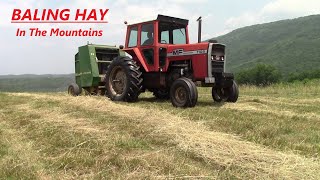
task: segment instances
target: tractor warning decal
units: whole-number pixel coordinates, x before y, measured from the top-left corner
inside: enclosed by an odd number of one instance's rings
[[[199,50],[189,51],[185,51],[182,49],[176,49],[174,50],[170,53],[167,54],[168,57],[177,56],[184,56],[189,55],[202,54],[206,54],[207,52],[207,50]]]

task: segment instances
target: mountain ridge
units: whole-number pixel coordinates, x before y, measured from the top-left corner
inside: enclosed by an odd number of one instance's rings
[[[311,16],[300,17],[295,19],[283,20],[244,27],[235,30],[225,35],[210,39],[218,40],[218,42],[228,45],[226,51],[228,60],[227,63],[227,71],[238,72],[260,63],[275,65],[284,75],[297,72],[306,71],[309,69],[319,69],[320,65],[320,53],[319,49],[320,45],[320,15],[309,15]]]

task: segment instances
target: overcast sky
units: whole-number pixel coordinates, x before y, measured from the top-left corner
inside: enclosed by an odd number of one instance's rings
[[[11,74],[65,74],[74,72],[74,55],[77,51],[77,47],[85,44],[89,41],[95,44],[120,45],[124,45],[126,26],[122,23],[126,20],[129,24],[149,20],[155,19],[157,14],[161,14],[189,19],[189,29],[191,42],[196,42],[197,36],[197,24],[196,20],[199,16],[203,16],[203,31],[202,36],[204,40],[213,37],[225,34],[237,28],[260,23],[292,18],[314,14],[320,14],[320,0],[219,0],[159,0],[155,1],[149,0],[120,0],[114,1],[98,0],[48,1],[26,0],[2,0],[0,3],[0,32],[1,42],[0,46],[1,50],[0,57],[0,75]],[[11,24],[11,19],[13,8],[18,8],[24,10],[28,8],[39,9],[59,8],[60,9],[67,8],[72,10],[88,8],[89,9],[95,8],[110,9],[107,15],[108,24]],[[58,28],[66,30],[87,29],[91,28],[104,31],[103,36],[101,37],[16,37],[16,28],[27,29],[32,27],[38,27],[41,29],[49,30],[52,28]]]

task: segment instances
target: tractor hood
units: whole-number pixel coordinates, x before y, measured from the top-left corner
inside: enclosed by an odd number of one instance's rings
[[[200,54],[207,54],[208,48],[209,43],[207,42],[204,42],[200,43],[192,44],[174,45],[168,45],[167,48],[167,55],[168,57],[183,56],[190,56]]]

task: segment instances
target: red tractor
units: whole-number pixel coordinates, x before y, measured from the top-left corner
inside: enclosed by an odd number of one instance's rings
[[[174,107],[194,107],[197,102],[198,94],[196,84],[206,87],[212,87],[212,97],[215,102],[237,102],[239,92],[237,84],[235,83],[233,74],[225,72],[225,65],[226,61],[225,52],[225,45],[217,43],[216,41],[206,42],[201,42],[201,18],[198,19],[199,24],[198,43],[194,44],[189,44],[188,27],[188,20],[166,16],[158,15],[156,20],[133,24],[127,26],[127,30],[125,46],[120,47],[120,51],[124,51],[131,56],[120,56],[111,62],[107,69],[105,79],[106,94],[111,100],[133,102],[137,100],[140,93],[148,90],[152,92],[156,98],[165,99],[170,99]]]

